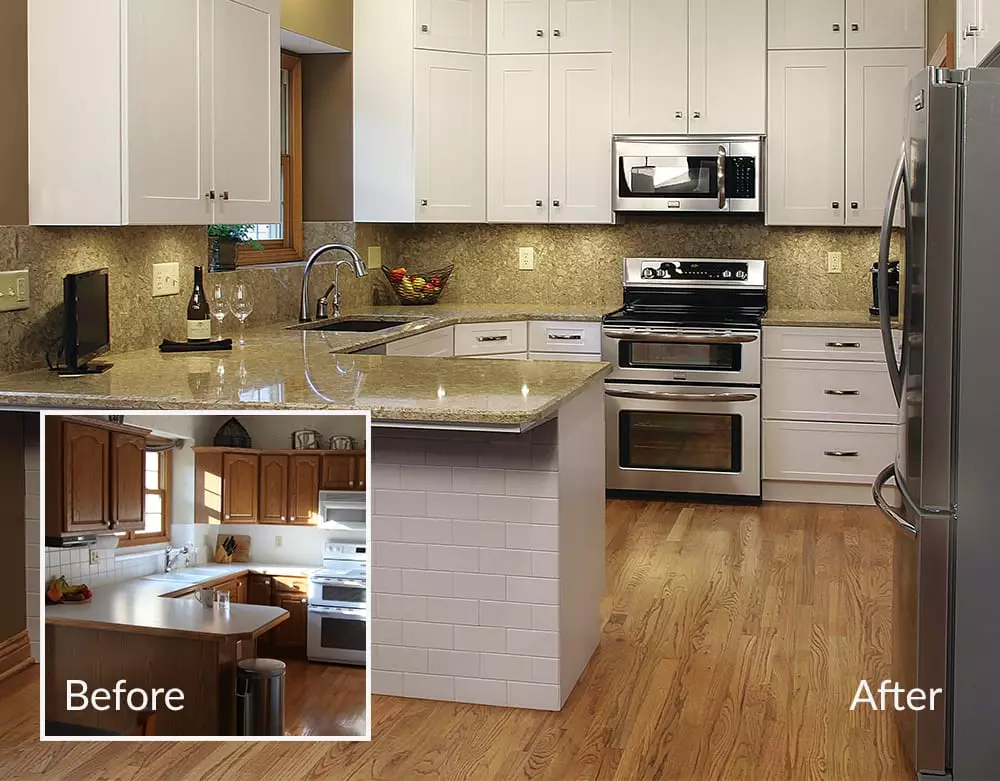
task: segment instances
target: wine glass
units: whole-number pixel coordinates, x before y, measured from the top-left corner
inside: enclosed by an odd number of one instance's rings
[[[242,283],[236,285],[229,303],[230,311],[240,321],[239,344],[242,346],[246,344],[246,340],[244,335],[245,321],[249,317],[253,310],[253,304],[252,295],[249,287]]]
[[[213,289],[209,301],[210,310],[213,317],[218,323],[218,329],[220,337],[222,333],[222,324],[228,313],[228,301],[224,290],[222,284],[216,284]]]

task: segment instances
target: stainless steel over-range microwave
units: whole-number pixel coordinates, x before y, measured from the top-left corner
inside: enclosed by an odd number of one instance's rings
[[[632,136],[614,137],[614,162],[615,166],[613,207],[616,212],[687,212],[710,213],[717,212],[752,213],[764,211],[763,185],[764,139],[760,136],[700,137],[690,136]]]

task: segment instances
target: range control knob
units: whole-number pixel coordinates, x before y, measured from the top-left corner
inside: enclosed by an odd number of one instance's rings
[[[747,278],[747,275],[745,271],[739,270],[741,271],[737,271],[736,275],[737,279],[743,280]]]
[[[725,271],[724,271],[722,275],[724,279],[730,279],[732,276],[732,272],[727,270]]]

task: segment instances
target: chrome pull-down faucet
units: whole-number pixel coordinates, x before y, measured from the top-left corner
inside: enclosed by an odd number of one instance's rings
[[[311,322],[309,308],[308,285],[312,268],[318,258],[328,252],[336,250],[343,251],[350,255],[352,259],[338,261],[335,267],[335,281],[326,292],[317,302],[317,319],[325,319],[327,315],[327,302],[332,291],[334,298],[333,305],[334,309],[333,313],[335,317],[340,315],[339,269],[342,265],[351,264],[356,277],[360,278],[367,275],[367,269],[361,257],[354,248],[344,244],[335,244],[322,245],[311,254],[304,268],[300,301],[299,323]]]

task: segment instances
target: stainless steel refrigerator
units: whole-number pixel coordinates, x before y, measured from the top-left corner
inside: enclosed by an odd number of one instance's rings
[[[882,472],[872,489],[877,503],[895,524],[893,633],[893,678],[907,688],[943,689],[936,710],[898,713],[901,733],[919,779],[1000,780],[1000,67],[960,71],[929,68],[910,83],[907,105],[909,127],[886,207],[881,246],[880,301],[888,301],[886,269],[892,220],[898,199],[904,204],[906,244],[903,350],[898,360],[892,343],[887,305],[882,307],[882,329],[892,382],[900,405],[900,436],[896,461]],[[901,496],[900,508],[891,507],[884,497],[884,486],[893,479]]]

